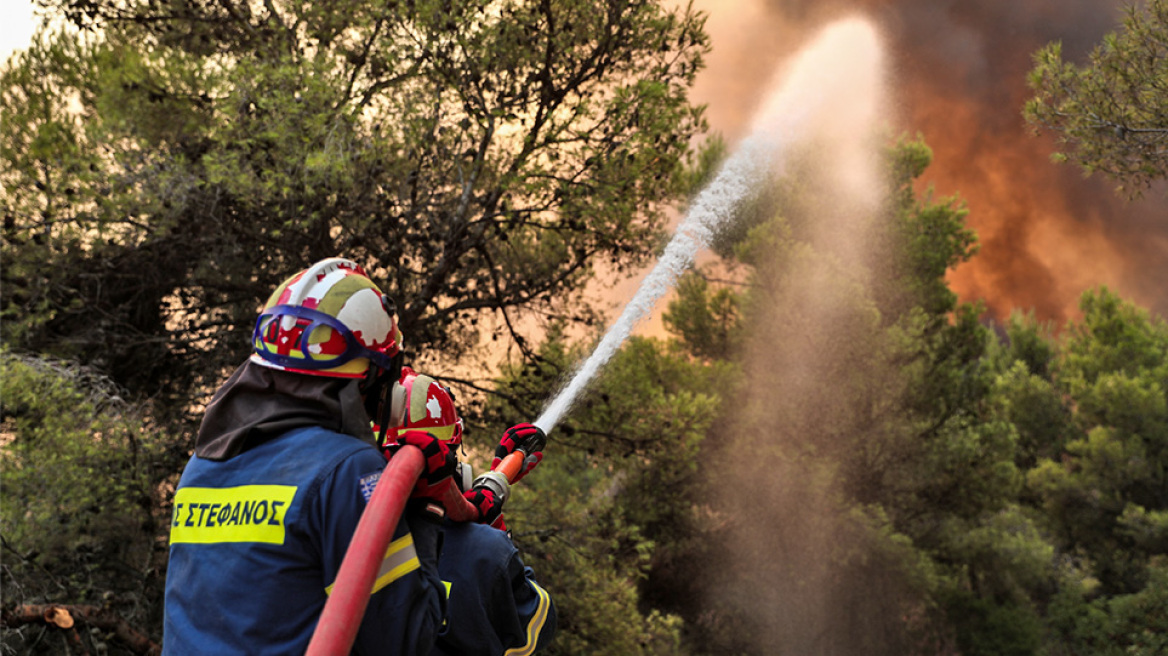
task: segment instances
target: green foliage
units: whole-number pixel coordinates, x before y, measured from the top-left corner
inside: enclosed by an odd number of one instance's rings
[[[84,3],[48,0],[45,4],[85,30],[48,29],[2,73],[0,177],[5,190],[3,330],[5,341],[25,349],[51,352],[97,365],[134,392],[174,395],[176,405],[190,399],[198,383],[211,384],[244,355],[256,308],[279,280],[316,259],[341,254],[362,263],[396,300],[407,345],[452,361],[485,348],[480,320],[500,311],[514,328],[521,316],[583,318],[589,311],[579,292],[602,260],[622,272],[652,256],[667,205],[689,186],[690,138],[706,128],[701,113],[686,96],[708,46],[701,14],[652,2],[602,0],[409,2],[266,2],[261,5],[179,0],[102,0]]]
[[[865,235],[871,254],[860,266],[845,260],[810,225],[824,216],[807,195],[815,184],[782,181],[746,205],[721,252],[733,255],[747,272],[744,286],[722,288],[695,274],[684,281],[667,317],[681,348],[705,361],[741,360],[742,380],[726,388],[714,433],[700,447],[709,475],[697,489],[711,498],[706,516],[725,528],[703,545],[675,542],[691,563],[728,557],[715,582],[694,577],[688,588],[658,571],[645,596],[656,601],[656,590],[703,592],[710,600],[699,609],[677,608],[687,622],[687,643],[697,652],[759,653],[758,639],[769,653],[827,652],[1013,654],[1107,653],[1106,639],[1139,654],[1161,649],[1157,611],[1168,528],[1164,494],[1167,333],[1162,322],[1105,290],[1084,294],[1081,319],[1060,332],[1024,313],[1011,317],[1000,340],[981,321],[979,305],[960,304],[944,280],[947,270],[976,254],[975,236],[964,226],[965,209],[955,199],[919,200],[911,180],[927,167],[931,154],[921,142],[900,141],[888,158],[893,210]],[[736,315],[718,315],[717,307],[734,307]]]
[[[690,141],[705,125],[685,94],[707,48],[700,14],[655,3],[590,0],[374,3],[46,0],[87,32],[46,31],[0,75],[0,176],[4,214],[0,310],[5,344],[95,364],[157,406],[124,403],[92,369],[2,353],[4,586],[21,600],[103,601],[157,635],[166,485],[180,466],[183,433],[161,428],[244,353],[256,306],[282,276],[318,257],[343,254],[360,260],[397,300],[407,343],[435,373],[509,330],[518,349],[491,396],[458,399],[471,428],[467,444],[481,471],[495,436],[519,417],[531,419],[587,347],[566,337],[597,318],[577,293],[602,260],[620,271],[645,261],[659,242],[666,204],[704,185],[727,146],[716,136],[694,151]],[[1081,320],[1059,328],[1016,313],[997,340],[975,303],[959,303],[945,275],[978,251],[962,202],[917,191],[933,153],[920,139],[900,139],[886,153],[887,209],[840,232],[864,242],[857,250],[819,228],[840,213],[810,151],[791,154],[787,176],[749,198],[714,245],[738,280],[727,286],[703,270],[683,277],[665,318],[672,339],[630,339],[553,433],[541,468],[516,488],[506,514],[517,544],[558,605],[561,629],[551,653],[1153,654],[1163,652],[1168,583],[1168,330],[1162,321],[1104,289],[1084,294]],[[1165,3],[1152,0],[1081,69],[1062,62],[1056,46],[1039,56],[1029,117],[1063,132],[1083,165],[1122,178],[1129,192],[1164,174],[1156,125]],[[546,339],[533,350],[515,328],[533,316]]]
[[[527,564],[533,567],[542,584],[552,592],[558,613],[558,633],[550,653],[565,654],[677,654],[680,624],[677,617],[639,610],[638,582],[644,578],[653,547],[635,525],[623,524],[615,510],[611,493],[619,478],[601,468],[584,452],[560,451],[546,460],[548,467],[530,480],[530,489],[520,490],[508,511],[508,521]]]
[[[1152,320],[1147,311],[1122,300],[1115,293],[1103,288],[1083,295],[1079,306],[1084,318],[1069,327],[1071,339],[1066,348],[1066,375],[1072,377],[1071,387],[1077,391],[1086,385],[1094,385],[1102,373],[1109,372],[1121,372],[1132,374],[1145,371],[1158,377],[1164,376],[1156,370],[1164,368],[1165,347],[1163,341],[1164,326],[1162,320]]]
[[[957,644],[963,656],[1029,656],[1040,653],[1043,625],[1034,609],[1013,602],[997,603],[991,600],[967,594],[959,597],[949,603],[950,617],[957,630]]]
[[[1168,75],[1168,1],[1148,0],[1128,7],[1121,31],[1107,35],[1084,66],[1064,61],[1060,43],[1050,44],[1035,55],[1035,66],[1029,77],[1036,96],[1025,105],[1025,117],[1036,129],[1045,128],[1056,132],[1066,149],[1055,154],[1056,161],[1070,160],[1078,164],[1088,173],[1100,172],[1115,180],[1120,191],[1129,196],[1137,196],[1154,181],[1168,175],[1168,161],[1164,146],[1168,139],[1168,95],[1164,92]]]
[[[1043,379],[1050,380],[1056,354],[1054,330],[1051,324],[1038,321],[1032,313],[1013,312],[1005,325],[1006,338],[1004,343],[991,345],[999,367],[1006,368],[1021,360],[1028,372]]]
[[[993,405],[992,412],[1013,427],[1017,435],[1015,462],[1021,468],[1032,468],[1040,458],[1052,458],[1061,453],[1068,439],[1077,433],[1072,420],[1072,414],[1061,391],[1050,381],[1031,372],[1024,360],[1014,360],[1012,366],[995,378],[991,397]]]
[[[257,307],[283,277],[322,257],[341,255],[356,259],[395,300],[411,361],[440,375],[457,363],[479,376],[499,345],[515,347],[527,359],[510,390],[488,407],[475,392],[459,400],[472,427],[497,429],[531,414],[570,361],[561,343],[534,354],[521,331],[556,333],[565,324],[589,327],[597,316],[581,293],[598,264],[622,273],[654,256],[669,205],[702,181],[724,146],[716,137],[698,151],[690,147],[706,121],[686,95],[709,47],[700,12],[670,3],[614,0],[298,1],[246,3],[199,0],[45,0],[39,4],[67,21],[44,28],[0,75],[0,203],[3,207],[0,329],[5,345],[95,367],[127,390],[127,399],[153,399],[142,429],[91,428],[106,447],[100,460],[81,438],[59,456],[68,475],[54,478],[51,467],[5,465],[5,502],[32,497],[21,485],[45,484],[44,506],[31,505],[38,521],[67,503],[101,512],[62,516],[72,533],[25,532],[9,541],[28,555],[33,533],[57,546],[108,542],[92,523],[120,525],[165,505],[166,481],[179,470],[192,411],[246,352]],[[710,401],[694,387],[660,398],[633,439],[582,439],[600,454],[594,479],[581,469],[579,510],[565,500],[565,526],[533,525],[569,537],[547,543],[561,570],[546,572],[563,612],[565,653],[676,653],[677,618],[639,609],[637,583],[651,565],[654,535],[672,535],[687,509],[680,501],[646,517],[624,502],[638,490],[693,473],[691,457]],[[114,551],[86,565],[101,581],[61,594],[68,601],[85,601],[89,592],[159,584],[160,567],[142,555],[128,569]],[[144,447],[167,435],[158,470],[78,486],[71,468],[92,467],[98,475],[156,459]],[[684,417],[676,459],[662,449],[648,422],[671,413]],[[153,597],[128,620],[157,635],[161,599]],[[149,557],[164,556],[165,522],[146,528]],[[105,483],[136,489],[103,506],[79,495],[109,496]],[[604,494],[617,482],[631,486],[618,504]],[[612,406],[609,417],[638,417],[637,408]],[[677,366],[662,364],[661,377],[680,373]]]
[[[1164,557],[1168,552],[1168,515],[1164,495],[1168,333],[1163,322],[1104,289],[1083,295],[1081,320],[1058,330],[1023,312],[1009,318],[1000,337],[982,321],[979,305],[959,303],[945,281],[946,271],[977,252],[959,201],[919,199],[912,184],[931,158],[924,143],[903,140],[888,154],[892,208],[866,235],[871,254],[858,265],[812,228],[821,216],[802,181],[784,180],[745,205],[720,249],[744,274],[732,287],[699,272],[684,277],[665,317],[672,341],[632,340],[553,435],[563,461],[543,470],[532,505],[522,505],[526,547],[545,558],[548,576],[571,591],[566,613],[583,618],[621,617],[624,634],[646,635],[653,616],[682,624],[652,640],[693,653],[1059,654],[1155,653],[1163,648]],[[514,389],[536,398],[550,390],[551,373],[578,358],[558,334],[541,352],[548,367],[511,372]],[[595,649],[592,625],[572,625],[566,644],[583,653]],[[582,580],[605,593],[597,597],[572,585]]]
[[[1124,653],[1139,656],[1150,656],[1168,651],[1168,569],[1162,564],[1153,563],[1149,569],[1148,583],[1140,592],[1119,596],[1106,602],[1108,613],[1112,619],[1116,646],[1124,648]]]
[[[695,273],[688,273],[679,279],[676,286],[677,298],[663,315],[663,320],[668,329],[679,338],[694,357],[716,360],[730,360],[739,337],[738,305],[740,300],[730,289],[719,289],[712,292],[708,291],[709,285],[705,278]]]
[[[1011,504],[997,513],[980,515],[975,522],[951,521],[943,530],[948,533],[945,554],[965,564],[971,579],[973,591],[987,599],[1025,599],[1025,592],[1038,589],[1054,576],[1053,565],[1054,548],[1044,536],[1029,510]]]
[[[745,266],[746,279],[741,287],[714,286],[697,274],[684,279],[665,319],[688,353],[708,361],[741,360],[744,380],[723,394],[716,438],[704,441],[702,456],[711,472],[700,489],[711,494],[709,514],[727,529],[711,537],[712,545],[690,546],[690,562],[730,558],[718,576],[681,583],[650,579],[653,585],[707,595],[712,601],[687,616],[697,651],[931,653],[953,643],[944,605],[964,595],[990,600],[1000,593],[1025,601],[1025,590],[1046,581],[1052,548],[1013,500],[1024,482],[1016,461],[1017,432],[1007,421],[986,415],[995,372],[983,364],[989,335],[979,320],[979,307],[960,304],[945,282],[946,272],[976,252],[975,236],[964,226],[965,211],[955,199],[918,200],[911,184],[932,158],[923,142],[902,140],[888,152],[891,210],[870,225],[857,225],[866,247],[849,251],[848,239],[816,228],[820,221],[834,221],[831,204],[820,200],[812,152],[793,166],[799,173],[757,193],[723,234],[719,251]],[[814,608],[834,608],[837,612],[815,614]]]
[[[940,321],[956,308],[957,298],[945,280],[946,272],[975,255],[978,249],[976,235],[964,224],[968,211],[956,196],[933,201],[931,187],[924,199],[918,198],[912,184],[921,175],[932,160],[932,152],[920,137],[911,141],[902,137],[886,153],[890,195],[895,215],[888,230],[877,234],[873,267],[878,274],[872,293],[890,318],[897,317],[918,306],[935,322]]]
[[[729,147],[721,133],[712,133],[700,145],[690,165],[684,171],[682,177],[685,194],[690,197],[694,197],[711,181],[718,171],[718,167],[729,153]]]
[[[544,463],[517,488],[508,510],[508,521],[527,562],[555,596],[560,618],[559,633],[551,651],[564,654],[679,654],[681,621],[666,602],[647,606],[641,589],[658,570],[675,567],[687,541],[700,539],[691,491],[698,474],[697,453],[715,413],[721,383],[734,375],[723,366],[698,365],[656,340],[633,338],[611,362],[569,417],[551,433]],[[546,362],[560,367],[576,360],[582,354],[564,347],[561,336],[555,335],[539,352]],[[529,367],[510,369],[501,386],[503,399],[541,379]]]
[[[1075,407],[1076,437],[1067,442],[1062,452],[1041,460],[1028,475],[1029,484],[1041,497],[1050,521],[1068,550],[1088,560],[1105,593],[1134,594],[1146,585],[1148,559],[1166,552],[1159,528],[1162,515],[1168,508],[1168,497],[1165,493],[1168,469],[1168,403],[1165,399],[1165,353],[1168,348],[1168,326],[1104,289],[1085,293],[1080,304],[1083,319],[1070,327],[1057,375],[1061,385]]]
[[[1168,582],[1168,569],[1159,563],[1153,563],[1149,570],[1149,584],[1142,590],[1133,594],[1089,599],[1082,586],[1066,585],[1051,605],[1050,622],[1056,633],[1052,641],[1058,650],[1053,653],[1087,653],[1109,656],[1129,655],[1150,656],[1163,653],[1168,647]]]
[[[159,573],[165,553],[156,547],[158,530],[167,526],[155,485],[166,454],[140,411],[123,400],[109,381],[93,372],[43,358],[16,355],[6,349],[0,352],[0,394],[4,401],[0,461],[3,471],[0,523],[6,553],[4,570],[5,603],[108,603],[133,624],[157,621],[162,581]]]

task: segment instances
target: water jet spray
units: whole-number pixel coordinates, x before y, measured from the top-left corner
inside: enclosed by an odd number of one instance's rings
[[[777,77],[779,83],[757,115],[752,132],[722,166],[712,182],[697,195],[661,257],[615,323],[535,422],[545,433],[552,430],[607,361],[685,270],[754,187],[764,182],[792,145],[809,135],[839,134],[846,125],[869,127],[876,107],[868,101],[879,97],[881,53],[875,29],[864,20],[848,19],[830,25]],[[383,474],[361,519],[307,653],[311,655],[349,652],[380,563],[409,492],[423,467],[422,453],[414,447],[402,447]],[[496,467],[512,481],[522,465],[524,450],[517,450]],[[849,183],[863,188],[872,182],[861,176]],[[529,451],[543,450],[541,441],[522,446]]]
[[[713,180],[697,195],[654,268],[648,273],[632,299],[592,352],[545,408],[534,424],[549,433],[574,404],[577,398],[664,294],[692,264],[698,251],[708,246],[712,237],[755,187],[765,181],[790,146],[798,141],[818,120],[831,122],[841,100],[853,95],[867,95],[864,90],[880,83],[880,49],[875,29],[864,19],[852,18],[833,23],[796,56],[789,67],[778,74],[773,90],[756,116],[751,133],[721,167]],[[837,61],[841,55],[850,60],[841,68]]]

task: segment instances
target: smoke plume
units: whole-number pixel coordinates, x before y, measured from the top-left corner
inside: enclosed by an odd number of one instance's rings
[[[827,21],[860,9],[884,30],[895,76],[892,92],[898,115],[890,122],[894,130],[923,135],[936,156],[924,179],[939,196],[958,195],[970,208],[968,223],[980,236],[981,252],[951,275],[951,284],[963,300],[984,300],[990,316],[1001,319],[1014,310],[1034,310],[1040,319],[1059,321],[1076,316],[1077,299],[1085,289],[1103,284],[1161,315],[1168,314],[1168,293],[1158,283],[1168,272],[1168,202],[1163,188],[1151,190],[1144,201],[1126,203],[1113,194],[1111,181],[1097,177],[1085,179],[1077,167],[1050,163],[1055,144],[1049,135],[1035,136],[1022,120],[1021,109],[1030,92],[1025,81],[1035,51],[1051,41],[1062,41],[1065,58],[1081,64],[1106,33],[1119,28],[1122,0],[982,0],[978,2],[940,2],[928,0],[699,0],[694,6],[708,12],[713,48],[708,69],[695,90],[698,101],[708,102],[711,125],[733,139],[743,136],[771,71]]]

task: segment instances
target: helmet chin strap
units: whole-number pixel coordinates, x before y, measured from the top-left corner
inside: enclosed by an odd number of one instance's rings
[[[366,412],[378,427],[378,433],[376,437],[378,446],[384,445],[384,441],[392,422],[393,392],[399,378],[402,366],[402,356],[400,352],[392,357],[389,369],[382,369],[370,363],[369,374],[366,379],[364,386]]]

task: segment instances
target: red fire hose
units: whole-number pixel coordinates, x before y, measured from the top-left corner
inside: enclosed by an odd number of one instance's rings
[[[306,652],[306,656],[329,656],[349,654],[367,606],[379,568],[409,496],[424,466],[424,455],[415,447],[406,445],[400,448],[388,462],[362,515],[340,568],[330,596],[326,602],[316,629]],[[456,486],[451,485],[443,502],[448,517],[455,522],[472,521],[477,518],[477,509],[466,500]],[[526,456],[522,450],[516,450],[503,459],[496,469],[513,481]]]
[[[307,656],[332,656],[349,654],[367,606],[378,571],[408,498],[424,467],[424,456],[418,448],[406,445],[399,448],[384,470],[362,515],[340,568],[331,594],[326,602],[315,631],[306,652]]]

